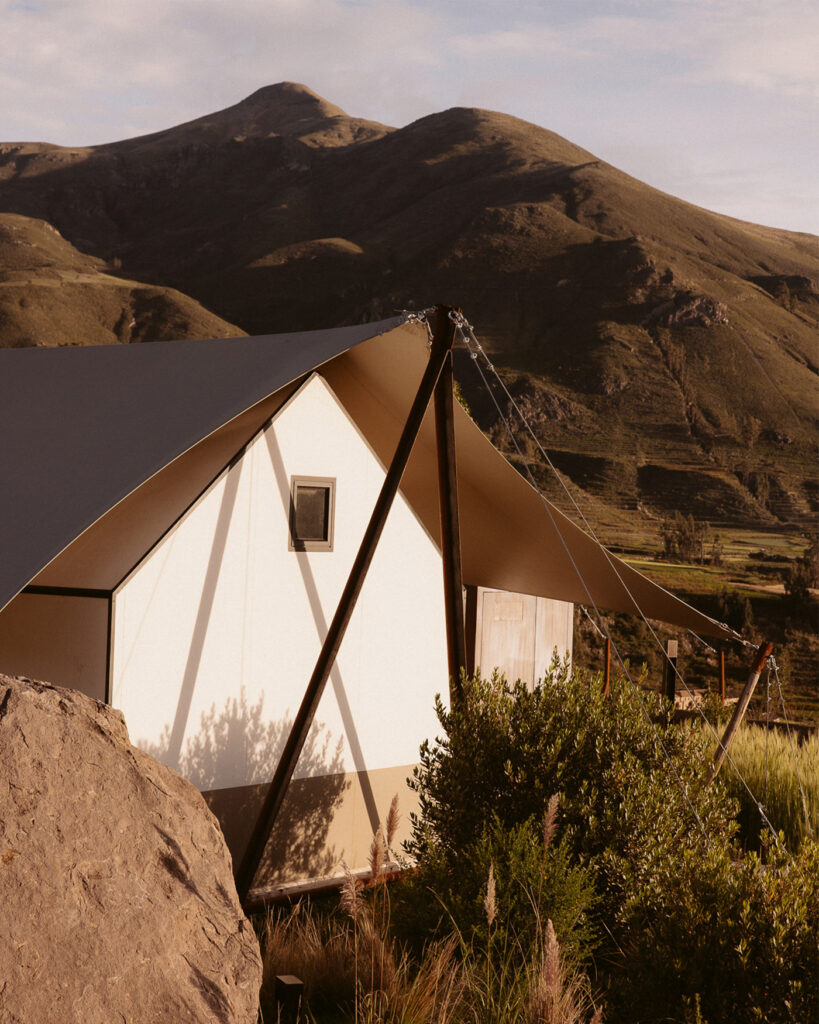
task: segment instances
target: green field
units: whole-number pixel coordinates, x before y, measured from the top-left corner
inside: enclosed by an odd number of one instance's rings
[[[718,620],[727,622],[753,642],[772,641],[789,719],[819,725],[819,602],[815,593],[809,607],[793,607],[783,592],[782,581],[793,559],[802,554],[806,540],[793,534],[735,529],[722,532],[723,557],[721,566],[673,563],[651,556],[660,551],[659,535],[633,533],[634,549],[620,552],[628,563],[647,576]],[[616,646],[635,668],[646,664],[646,685],[659,689],[662,674],[662,656],[646,625],[630,617],[615,615],[606,617]],[[678,667],[689,687],[719,692],[718,656],[690,635],[654,622],[652,626],[662,642],[677,638],[680,648]],[[602,666],[601,640],[581,613],[576,618],[577,662],[595,670]],[[726,696],[737,697],[746,681],[750,656],[748,649],[735,645],[726,652]],[[770,699],[771,714],[782,715],[774,674],[767,692],[768,676],[764,671],[748,713],[750,717],[763,717]]]

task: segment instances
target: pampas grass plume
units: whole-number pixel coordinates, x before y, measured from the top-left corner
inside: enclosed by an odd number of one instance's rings
[[[557,828],[556,820],[559,800],[559,795],[556,793],[551,796],[544,816],[543,829],[543,843],[544,849],[548,847],[555,835]]]
[[[380,826],[374,834],[370,849],[369,864],[373,884],[380,878],[385,860],[385,850],[384,835]]]
[[[359,891],[361,887],[362,883],[354,877],[350,869],[346,863],[342,862],[345,878],[341,889],[340,900],[340,908],[351,917],[356,922],[362,909],[362,899]]]
[[[399,797],[397,792],[391,802],[388,813],[386,823],[386,845],[388,849],[392,847],[400,819],[399,809]]]
[[[551,1001],[556,1001],[560,992],[561,970],[559,945],[551,919],[547,920],[543,966],[543,981],[547,996]]]
[[[490,866],[484,903],[484,908],[486,913],[488,926],[491,928],[497,914],[496,901],[496,888],[493,862],[490,862]]]

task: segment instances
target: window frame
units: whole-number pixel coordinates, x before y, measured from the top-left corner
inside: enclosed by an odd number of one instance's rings
[[[333,551],[336,489],[336,478],[299,475],[292,475],[290,482],[290,500],[288,522],[288,550],[298,552]],[[295,535],[296,497],[297,489],[302,486],[317,487],[325,488],[328,492],[327,503],[327,535],[325,539],[300,540]]]

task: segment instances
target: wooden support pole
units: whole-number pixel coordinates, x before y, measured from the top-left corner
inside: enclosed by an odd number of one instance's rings
[[[611,640],[608,634],[605,638],[605,650],[604,675],[603,696],[607,698],[610,693],[610,681],[611,659]]]
[[[767,642],[760,645],[756,652],[747,682],[729,723],[715,753],[713,765],[706,784],[713,782],[726,756],[730,745],[740,725],[751,699],[762,670],[773,649],[773,645]]]
[[[667,640],[663,666],[664,670],[663,687],[664,696],[673,704],[675,703],[678,648],[678,640]]]
[[[241,901],[245,902],[272,829],[279,812],[327,681],[350,620],[407,463],[442,369],[450,351],[442,343],[432,349],[428,363],[343,592],[327,633],[307,688],[258,816],[236,876],[237,891]]]
[[[721,705],[725,706],[725,650],[721,647],[719,651],[720,688],[720,693]]]
[[[459,519],[453,408],[453,381],[451,348],[454,340],[455,326],[449,317],[449,307],[437,306],[432,351],[444,349],[447,353],[434,395],[440,521],[449,670],[451,703],[462,695],[461,672],[467,665]]]

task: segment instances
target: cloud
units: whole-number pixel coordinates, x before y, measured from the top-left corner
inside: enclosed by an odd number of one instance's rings
[[[262,86],[284,80],[301,81],[350,113],[398,125],[455,104],[500,109],[548,127],[609,160],[622,151],[634,157],[623,169],[667,189],[664,167],[676,164],[736,167],[745,152],[749,163],[763,168],[773,145],[778,166],[763,197],[763,177],[755,178],[743,204],[780,194],[783,182],[793,181],[801,212],[783,207],[783,222],[811,216],[807,138],[815,127],[816,64],[812,39],[819,31],[819,13],[808,0],[593,0],[427,0],[129,0],[0,0],[0,91],[0,140],[47,140],[69,145],[105,142],[158,130],[233,104]]]
[[[55,126],[64,125],[57,141],[67,143],[102,141],[163,127],[236,101],[260,86],[287,79],[302,80],[342,105],[338,92],[354,97],[393,96],[399,102],[405,91],[418,93],[419,72],[435,63],[434,35],[439,21],[434,14],[394,0],[350,4],[332,0],[233,0],[230,4],[210,0],[106,0],[44,0],[36,5],[0,4],[3,32],[0,41],[0,80],[4,94],[0,136],[7,138],[53,133]],[[80,124],[89,125],[94,137],[67,137]]]
[[[789,19],[776,6],[764,13],[741,21],[730,34],[706,37],[707,58],[701,62],[700,80],[729,83],[754,89],[780,93],[784,96],[819,96],[819,7],[797,18]]]
[[[508,19],[514,23],[459,35],[454,43],[460,55],[497,57],[502,53],[512,59],[537,61],[557,55],[567,67],[584,65],[588,74],[617,66],[624,78],[650,70],[659,80],[722,83],[793,94],[816,95],[819,85],[819,9],[800,0],[779,0],[775,5],[754,0],[680,0],[648,4],[635,0],[631,3],[579,5],[574,19],[548,23],[528,12],[532,20]]]

